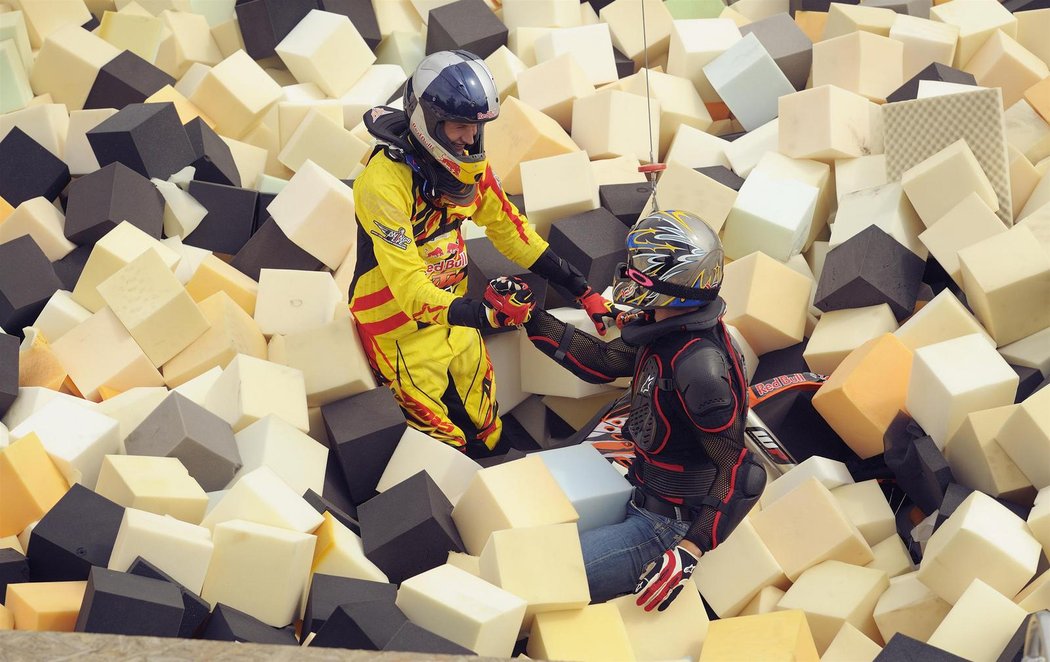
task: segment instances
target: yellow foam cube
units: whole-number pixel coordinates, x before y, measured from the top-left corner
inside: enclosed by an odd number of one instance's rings
[[[0,449],[0,538],[18,533],[47,513],[69,489],[69,485],[61,472],[52,461],[36,433],[31,433]]]
[[[331,513],[326,511],[323,515],[324,522],[314,531],[317,540],[310,572],[387,583],[389,579],[377,566],[365,557],[360,537],[333,517]]]
[[[521,163],[521,180],[529,219],[536,227],[537,232],[544,237],[548,235],[552,221],[571,215],[599,208],[598,187],[586,152],[577,151]]]
[[[165,85],[147,98],[145,103],[162,103],[169,102],[174,104],[177,113],[181,122],[186,124],[199,116],[211,129],[216,129],[216,123],[195,104],[191,102],[181,93],[170,85]]]
[[[207,496],[196,480],[192,478],[180,460],[170,457],[107,455],[103,460],[99,478],[95,488],[96,493],[126,508],[133,508],[161,515],[168,515],[188,523],[197,524],[203,519],[208,501]]]
[[[613,46],[633,61],[637,67],[643,66],[647,55],[650,62],[667,54],[674,20],[664,3],[657,0],[645,0],[646,22],[644,34],[640,14],[640,3],[636,0],[616,0],[599,10],[599,19],[608,24],[612,36]]]
[[[758,356],[774,350],[784,348],[802,341],[812,286],[811,280],[765,254],[756,252],[733,261],[725,267],[721,295],[727,306],[725,321],[738,329]]]
[[[502,180],[505,192],[513,195],[522,194],[520,163],[576,151],[580,149],[558,123],[550,117],[513,97],[508,97],[501,105],[500,116],[486,127],[486,151],[494,172]]]
[[[668,608],[663,611],[647,612],[636,604],[636,596],[630,594],[619,597],[609,602],[618,608],[636,657],[643,660],[697,659],[706,637],[710,621],[695,583],[690,580]]]
[[[6,606],[13,617],[15,628],[19,630],[73,632],[87,586],[87,581],[61,581],[53,582],[19,583],[7,585]]]
[[[584,607],[577,610],[556,611],[537,614],[530,633],[525,654],[535,659],[553,659],[586,661],[619,660],[635,660],[635,655],[619,609],[614,604],[604,603]]]
[[[817,662],[819,657],[805,613],[801,610],[785,610],[760,615],[740,616],[711,622],[699,660],[703,662],[719,662],[723,660],[763,660],[769,662]]]

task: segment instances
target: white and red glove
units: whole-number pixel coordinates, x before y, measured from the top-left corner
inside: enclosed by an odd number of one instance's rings
[[[660,558],[649,563],[644,570],[634,591],[637,596],[636,605],[643,607],[647,612],[657,608],[659,612],[665,610],[678,595],[695,570],[699,559],[681,546],[666,550]]]
[[[585,310],[594,324],[597,331],[600,336],[605,336],[607,328],[603,318],[615,319],[617,312],[612,301],[606,299],[592,288],[589,286],[582,294],[576,298],[577,303]]]
[[[524,280],[515,276],[503,276],[491,280],[483,296],[484,311],[488,324],[494,328],[498,328],[523,325],[529,320],[535,305],[533,292]]]

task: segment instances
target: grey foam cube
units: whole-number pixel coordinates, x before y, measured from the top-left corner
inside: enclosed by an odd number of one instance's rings
[[[128,436],[125,442],[127,454],[178,458],[206,492],[223,489],[242,465],[232,429],[227,422],[179,393],[172,391]]]
[[[482,0],[458,0],[430,10],[427,26],[426,54],[444,50],[466,50],[484,59],[507,43],[508,29]]]
[[[555,221],[550,228],[549,244],[556,253],[579,270],[597,291],[604,290],[611,282],[618,264],[626,260],[626,239],[629,229],[610,210],[600,208],[569,216]],[[547,307],[551,308],[559,305],[571,305],[572,298],[570,293],[554,287],[548,289]],[[563,302],[552,303],[551,290],[556,291],[562,296]]]
[[[741,36],[754,33],[792,85],[797,90],[805,89],[812,64],[812,42],[788,13],[778,13],[740,27]]]
[[[51,264],[43,252],[30,235],[23,235],[0,245],[0,327],[12,335],[22,337],[23,327],[31,326],[50,298],[62,285]]]
[[[149,636],[173,637],[178,636],[183,617],[184,605],[179,587],[164,581],[92,566],[84,598],[76,622],[75,631],[83,632]]]
[[[86,136],[100,166],[118,161],[147,178],[166,179],[194,161],[195,156],[191,144],[173,103],[163,103],[141,103],[129,104],[115,114],[87,132]]]
[[[122,222],[127,221],[153,238],[160,239],[162,235],[165,204],[163,198],[151,181],[120,162],[116,161],[93,172],[78,178],[69,186],[64,229],[65,236],[71,241],[80,245],[92,245]]]
[[[899,14],[904,14],[919,18],[929,19],[932,4],[932,0],[861,0],[859,5],[886,8],[890,9]]]

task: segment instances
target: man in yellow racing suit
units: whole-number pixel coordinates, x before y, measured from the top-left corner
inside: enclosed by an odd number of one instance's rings
[[[498,95],[490,73],[481,60],[464,51],[443,51],[424,58],[405,88],[405,112],[380,106],[364,114],[366,126],[379,142],[365,169],[353,184],[357,221],[357,263],[350,291],[350,308],[356,320],[363,345],[377,379],[391,388],[412,426],[441,441],[479,455],[491,450],[499,440],[502,424],[498,415],[493,369],[479,328],[521,325],[528,319],[533,304],[515,293],[521,290],[505,279],[491,282],[482,301],[466,298],[467,254],[460,224],[469,218],[483,228],[495,247],[509,259],[564,288],[588,311],[600,333],[604,331],[603,316],[609,315],[612,304],[593,291],[578,271],[554,253],[507,197],[484,156],[483,124],[499,115]]]

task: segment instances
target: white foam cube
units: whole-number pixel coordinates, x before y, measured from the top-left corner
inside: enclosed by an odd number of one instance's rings
[[[503,0],[502,7],[504,24],[510,29],[525,27],[553,28],[564,27],[571,27],[579,24],[580,18],[579,8],[568,0]]]
[[[79,406],[64,399],[55,399],[10,430],[10,437],[17,439],[34,432],[55,464],[70,484],[79,483],[92,490],[96,486],[104,456],[118,453],[120,443],[118,422],[113,419],[90,409]]]
[[[138,556],[151,563],[195,594],[200,594],[214,549],[209,530],[200,526],[131,507],[125,509],[123,517],[108,564],[108,569],[126,572]]]
[[[337,97],[347,92],[376,59],[357,29],[347,16],[313,9],[276,45],[275,51],[298,81],[316,83],[328,96]]]
[[[913,572],[915,567],[910,554],[903,541],[899,535],[893,534],[871,547],[875,559],[864,566],[884,571],[891,579],[900,575]]]
[[[756,251],[760,251],[778,260],[785,261],[802,250],[805,241],[808,236],[819,190],[815,187],[800,182],[773,178],[760,172],[753,172],[745,181],[738,194],[726,221],[723,243],[727,257],[737,259]]]
[[[354,245],[354,233],[347,229],[348,219],[354,219],[354,205],[352,191],[336,177],[308,160],[298,170],[287,185],[268,206],[267,210],[288,238],[334,271]]]
[[[325,272],[273,269],[260,270],[259,290],[254,317],[264,335],[299,333],[316,329],[332,321],[341,297],[330,274]]]
[[[412,622],[483,656],[510,657],[526,609],[527,601],[447,563],[407,579],[399,586],[396,604]]]
[[[830,375],[846,357],[851,352],[868,341],[887,333],[893,333],[897,328],[897,321],[887,303],[879,305],[825,312],[820,317],[803,353],[803,357],[810,369],[819,374]]]
[[[902,77],[904,48],[902,43],[887,37],[863,31],[858,31],[815,43],[813,47],[812,83],[814,88],[830,84],[866,97],[872,101],[880,104],[905,81]]]
[[[64,152],[61,157],[69,166],[71,175],[83,175],[97,170],[99,165],[92,149],[86,138],[86,132],[93,128],[116,113],[116,109],[105,109],[75,110],[69,113],[69,123]]]
[[[902,173],[901,184],[919,217],[927,227],[932,226],[971,192],[976,192],[991,211],[998,211],[998,200],[992,186],[965,139],[960,139]]]
[[[167,515],[196,526],[203,518],[207,504],[207,494],[191,476],[178,458],[147,456],[107,455],[103,461],[95,492],[126,508],[153,513],[159,516]]]
[[[326,511],[323,515],[323,522],[315,532],[317,541],[313,559],[312,572],[337,576],[387,583],[389,578],[365,556],[362,542],[360,537],[333,517],[331,513]]]
[[[263,465],[237,479],[225,495],[201,522],[201,526],[214,530],[218,524],[232,520],[245,520],[305,533],[313,533],[324,520],[302,497],[268,466]]]
[[[781,567],[758,534],[749,518],[744,518],[725,541],[701,557],[694,575],[695,584],[716,614],[722,619],[738,615],[758,594],[768,587],[776,587],[782,590],[789,588],[790,583]]]
[[[857,483],[847,484],[831,490],[832,494],[838,501],[843,510],[872,547],[896,534],[896,523],[894,514],[877,480],[868,480]]]
[[[943,600],[919,580],[917,572],[912,572],[891,579],[889,586],[879,599],[875,607],[873,616],[883,640],[888,642],[895,634],[900,633],[922,641],[926,641],[951,609],[951,604]]]
[[[928,248],[920,239],[920,234],[925,228],[899,183],[895,182],[850,193],[839,199],[839,206],[829,243],[829,249],[834,249],[871,225],[881,229],[923,260],[928,256]]]
[[[975,578],[929,638],[928,643],[933,646],[978,662],[997,660],[1013,636],[1027,616],[1026,611],[979,579]]]
[[[356,326],[351,318],[339,318],[316,328],[286,335],[274,334],[269,347],[269,361],[297,368],[303,372],[305,381],[308,407],[318,407],[375,388],[376,383],[357,335]]]
[[[205,75],[189,100],[216,122],[216,130],[223,135],[235,139],[242,137],[271,105],[281,97],[280,86],[244,51],[239,50],[218,63]]]
[[[214,65],[223,60],[223,55],[213,37],[206,19],[201,15],[190,12],[165,10],[160,13],[164,24],[163,37],[159,43],[155,61],[157,67],[175,78],[180,78],[195,63]]]
[[[309,427],[303,377],[301,370],[276,364],[240,353],[229,363],[206,396],[206,407],[231,424],[235,432],[270,414],[276,414],[295,427],[305,432]]]
[[[906,401],[907,409],[928,435],[942,448],[969,412],[1010,404],[1014,401],[1019,377],[980,334],[971,334],[919,348],[915,352]]]
[[[243,429],[234,436],[243,465],[231,482],[233,486],[243,477],[264,466],[270,469],[299,496],[311,490],[318,494],[323,493],[325,471],[328,457],[328,449],[317,442],[304,432],[292,426],[278,416],[268,415]]]
[[[749,33],[704,67],[703,71],[711,85],[746,130],[753,130],[778,116],[778,97],[793,93],[795,90],[754,33]]]
[[[1027,522],[1029,528],[1033,535],[1042,545],[1044,549],[1050,549],[1050,488],[1042,488],[1036,496],[1033,508],[1029,515]]]
[[[573,106],[573,124],[572,139],[594,159],[622,156],[632,156],[643,162],[650,162],[650,144],[654,151],[659,142],[660,130],[660,103],[654,99],[648,106],[644,97],[614,89],[604,89],[592,95],[578,99]]]
[[[873,151],[873,141],[869,111],[869,102],[862,96],[833,85],[824,85],[781,96],[778,101],[778,112],[780,120],[779,149],[783,154],[796,158],[808,158],[826,161],[863,156]]]
[[[950,290],[945,289],[916,313],[906,320],[894,334],[904,345],[913,350],[926,346],[966,335],[977,334],[981,335],[989,345],[994,345],[994,341],[989,337],[981,325]]]
[[[56,340],[79,324],[90,318],[91,313],[71,299],[71,293],[65,290],[58,290],[49,298],[33,325],[50,341]]]
[[[378,105],[384,105],[406,80],[406,74],[398,64],[372,64],[361,76],[338,100],[343,109],[343,127],[351,129],[361,122],[363,114]]]
[[[534,43],[534,47],[537,61],[542,62],[555,58],[564,53],[570,54],[583,71],[590,83],[595,86],[613,82],[618,79],[613,53],[611,35],[608,24],[598,23],[593,25],[574,27],[556,28],[539,37]]]
[[[725,149],[725,153],[732,169],[739,176],[746,178],[767,152],[778,150],[779,139],[779,120],[771,120],[760,127],[747,132],[742,136],[728,143]]]
[[[207,214],[207,209],[181,188],[172,182],[162,181],[154,178],[151,179],[164,199],[165,203],[163,222],[164,234],[168,237],[185,237],[194,231]]]
[[[921,232],[918,237],[957,284],[961,286],[963,281],[958,254],[960,250],[1007,230],[1000,219],[989,209],[976,193],[971,192],[949,211],[943,215],[937,223]]]
[[[579,515],[578,528],[581,533],[593,529],[622,522],[625,516],[626,505],[634,489],[592,444],[583,444],[556,449],[546,450],[537,454],[543,461],[568,498]]]
[[[958,40],[959,28],[954,25],[907,14],[896,14],[887,36],[903,44],[903,79],[908,81],[931,63],[936,62],[951,66],[954,60]]]
[[[765,508],[812,478],[816,479],[829,490],[833,490],[844,485],[849,485],[854,483],[852,476],[844,463],[817,455],[813,455],[802,462],[792,467],[786,472],[769,483],[763,492],[760,502]]]
[[[97,408],[97,404],[93,402],[64,393],[43,387],[20,387],[17,396],[8,410],[0,420],[7,428],[12,429],[24,421],[52,401],[57,399],[93,410]]]
[[[376,488],[381,493],[420,472],[425,471],[454,506],[460,498],[481,467],[458,449],[439,441],[409,426],[404,432],[382,474]]]
[[[1038,490],[1050,486],[1050,463],[1046,462],[1050,448],[1050,394],[1045,387],[1026,398],[1004,423],[998,436],[999,444]]]
[[[969,413],[943,450],[955,480],[965,486],[980,490],[994,497],[1002,497],[1013,501],[1024,502],[1030,500],[1034,489],[1031,482],[1006,452],[998,440],[1004,424],[1021,405],[1013,404]]]
[[[678,163],[690,168],[717,166],[730,167],[730,163],[726,155],[726,150],[731,143],[719,137],[688,125],[682,125],[678,129],[664,157],[666,164]]]
[[[674,20],[670,39],[667,64],[667,73],[690,79],[705,102],[716,102],[721,100],[708,80],[703,68],[742,38],[738,26],[732,20],[724,18]]]
[[[887,183],[886,165],[886,158],[884,154],[872,154],[855,158],[835,159],[834,164],[834,173],[836,188],[836,195],[840,201],[846,194],[864,189],[882,185]]]
[[[284,627],[296,618],[309,576],[310,566],[315,544],[315,536],[241,520],[235,520],[218,524],[213,532],[214,554],[200,595],[211,604],[220,602],[245,612],[274,627]],[[260,577],[267,577],[268,581],[260,581]]]

